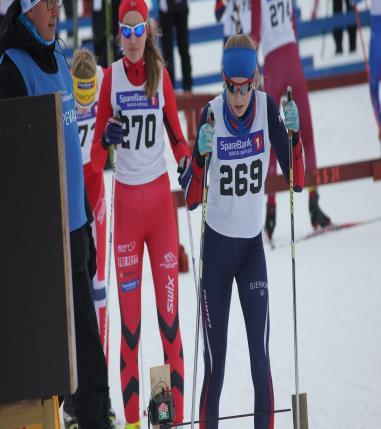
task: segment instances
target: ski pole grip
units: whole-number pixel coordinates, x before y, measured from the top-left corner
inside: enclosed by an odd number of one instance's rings
[[[287,98],[288,102],[291,101],[292,101],[292,88],[291,86],[287,86]],[[293,136],[293,132],[292,130],[288,130],[288,135],[289,139],[291,140]],[[292,145],[292,142],[290,141],[290,145]]]
[[[292,88],[291,86],[287,86],[287,99],[288,101],[292,101]]]

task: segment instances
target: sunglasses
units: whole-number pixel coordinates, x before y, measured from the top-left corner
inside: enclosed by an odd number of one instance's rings
[[[136,25],[132,27],[126,24],[119,23],[121,34],[128,40],[131,36],[133,32],[137,38],[139,38],[145,33],[146,27],[146,21],[144,21],[144,22],[136,24]]]
[[[49,10],[53,10],[56,6],[61,7],[63,3],[63,0],[45,0],[45,1],[47,5],[47,9]]]
[[[225,83],[228,90],[234,95],[236,95],[239,91],[242,96],[244,96],[252,89],[253,85],[253,78],[251,78],[243,82],[239,83],[235,82],[231,80],[225,76]]]

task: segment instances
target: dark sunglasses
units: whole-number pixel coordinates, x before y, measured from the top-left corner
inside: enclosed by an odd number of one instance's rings
[[[251,78],[241,83],[238,83],[231,80],[225,76],[225,83],[228,90],[234,95],[236,95],[239,91],[242,96],[246,95],[252,88],[253,86],[253,78]]]
[[[126,24],[119,23],[121,34],[128,40],[131,36],[133,32],[137,38],[139,38],[145,33],[146,27],[146,21],[144,21],[144,22],[136,24],[136,25],[132,27]]]

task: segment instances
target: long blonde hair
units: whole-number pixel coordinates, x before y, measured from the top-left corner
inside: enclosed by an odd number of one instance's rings
[[[92,77],[96,74],[97,68],[95,57],[89,50],[84,48],[80,48],[75,51],[73,56],[72,65],[71,71],[73,75],[80,79],[88,79]]]
[[[155,43],[155,34],[150,25],[148,20],[147,22],[147,36],[145,48],[144,53],[144,58],[146,67],[147,79],[145,90],[147,98],[151,98],[154,96],[159,84],[160,78],[161,73],[164,62],[162,57]]]
[[[225,44],[224,49],[241,47],[250,48],[257,50],[257,44],[251,38],[251,37],[246,34],[238,34],[229,37]],[[254,89],[258,89],[261,83],[261,78],[258,67],[257,67],[255,72],[254,81]]]

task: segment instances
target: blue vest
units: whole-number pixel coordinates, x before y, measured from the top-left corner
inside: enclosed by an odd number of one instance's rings
[[[69,216],[69,230],[73,231],[83,226],[86,221],[86,215],[84,201],[84,182],[81,152],[76,114],[75,102],[73,92],[73,83],[71,75],[62,53],[54,53],[58,64],[59,71],[54,74],[45,73],[24,49],[7,49],[6,53],[18,68],[24,80],[29,96],[33,96],[44,95],[49,93],[60,92],[62,100],[62,105],[64,132],[64,137],[66,164],[66,175],[68,196]],[[60,49],[58,44],[56,44],[56,49]]]

